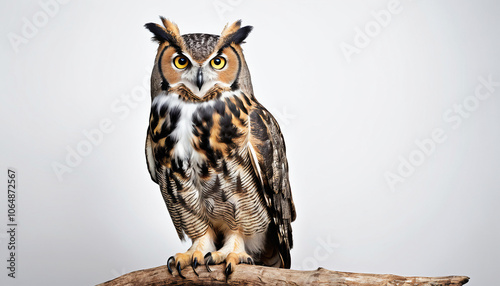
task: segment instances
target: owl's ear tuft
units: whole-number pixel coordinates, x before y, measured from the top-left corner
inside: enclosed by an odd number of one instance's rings
[[[221,37],[224,38],[229,36],[230,35],[235,33],[241,26],[241,20],[239,20],[229,25],[230,24],[226,24],[222,32],[221,33]]]
[[[167,19],[162,16],[160,16],[160,18],[167,31],[176,37],[181,37],[178,26],[173,22]]]
[[[241,20],[239,20],[230,25],[226,25],[223,30],[221,34],[221,42],[220,47],[223,48],[233,43],[236,44],[241,44],[247,37],[254,27],[250,26],[246,26],[241,28]]]
[[[146,28],[153,33],[153,40],[159,42],[157,43],[162,43],[166,41],[170,43],[174,42],[175,41],[171,34],[167,33],[167,32],[164,28],[159,25],[155,23],[148,23],[146,24],[145,25],[145,29]]]
[[[247,37],[252,30],[254,28],[251,26],[246,26],[239,29],[232,35],[231,36],[228,42],[237,44],[241,44]]]
[[[167,42],[172,45],[180,47],[182,44],[182,39],[178,28],[176,24],[161,16],[159,16],[164,26],[163,27],[155,23],[151,23],[145,24],[145,28],[151,31],[154,35],[153,40],[161,44],[162,43]]]

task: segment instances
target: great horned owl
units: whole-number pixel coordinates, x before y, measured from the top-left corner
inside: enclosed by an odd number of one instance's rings
[[[289,183],[288,170],[284,139],[276,120],[254,97],[250,75],[242,50],[241,44],[252,30],[252,26],[241,27],[241,20],[226,26],[220,36],[207,34],[192,34],[180,35],[177,25],[161,16],[163,26],[153,23],[144,25],[154,34],[153,39],[159,44],[151,79],[152,103],[146,142],[146,158],[152,180],[158,184],[178,235],[182,240],[186,234],[192,241],[192,245],[185,253],[178,253],[167,260],[168,269],[172,274],[171,263],[175,266],[182,278],[181,270],[190,264],[196,272],[197,265],[204,263],[209,271],[209,264],[226,263],[225,274],[229,275],[238,263],[255,263],[267,266],[289,268],[291,263],[290,250],[293,246],[291,223],[296,216]]]

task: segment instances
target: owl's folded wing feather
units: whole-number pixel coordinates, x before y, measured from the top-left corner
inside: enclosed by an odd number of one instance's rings
[[[296,218],[296,214],[291,192],[289,181],[285,142],[278,124],[274,117],[264,107],[260,106],[253,110],[249,115],[249,122],[250,129],[249,140],[249,149],[250,155],[254,169],[263,186],[262,195],[267,205],[269,215],[272,221],[269,230],[268,244],[270,248],[268,251],[272,251],[277,245],[281,259],[280,267],[290,268],[290,250],[293,246],[291,223]]]

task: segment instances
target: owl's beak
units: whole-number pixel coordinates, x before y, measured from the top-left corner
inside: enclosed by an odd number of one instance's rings
[[[202,70],[203,69],[199,68],[197,74],[196,81],[197,87],[198,87],[200,91],[201,89],[201,88],[204,82],[203,79],[203,75]]]

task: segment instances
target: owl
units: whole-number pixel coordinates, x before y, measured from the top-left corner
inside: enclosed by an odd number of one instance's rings
[[[251,26],[241,27],[241,20],[226,26],[220,36],[208,34],[189,34],[181,35],[176,24],[160,16],[163,25],[149,23],[144,26],[154,34],[153,40],[159,44],[151,77],[152,104],[146,141],[146,155],[149,172],[153,181],[158,184],[163,198],[178,235],[182,241],[187,236],[193,244],[186,252],[176,254],[167,260],[168,271],[172,274],[172,267],[176,268],[179,276],[183,277],[181,270],[190,265],[196,273],[197,265],[204,264],[210,272],[209,264],[224,264],[227,278],[240,263],[289,268],[291,263],[290,250],[293,245],[291,223],[296,217],[289,181],[285,144],[279,125],[273,116],[258,102],[253,93],[251,78],[243,53],[241,45],[252,30]]]

